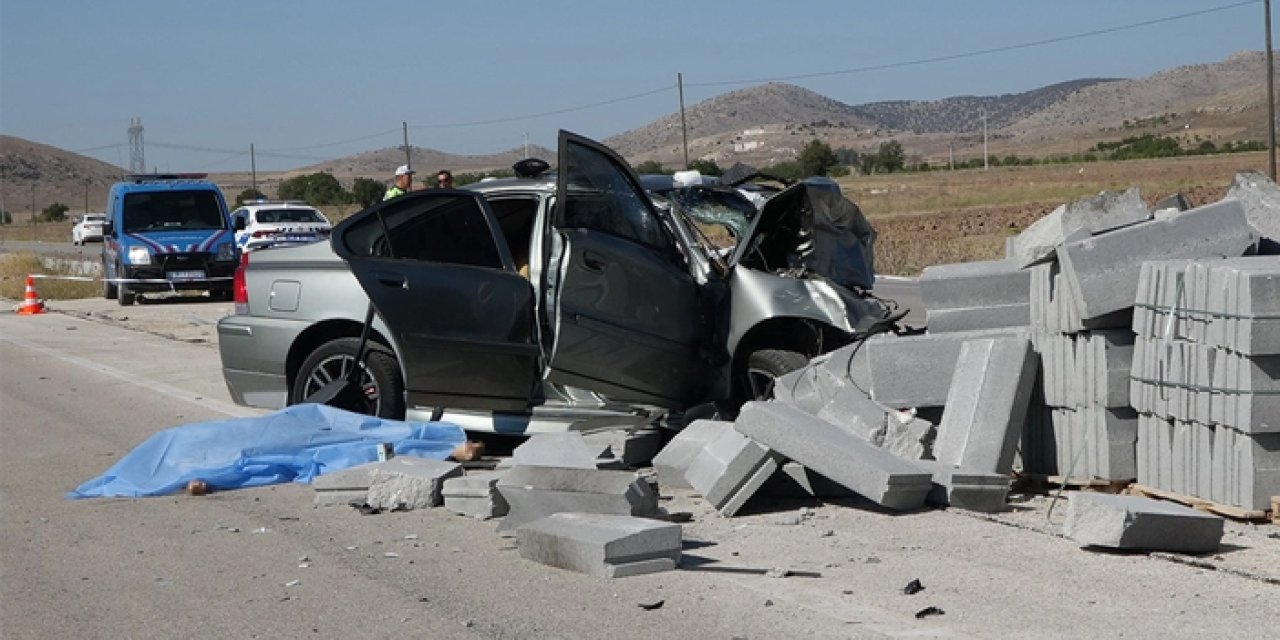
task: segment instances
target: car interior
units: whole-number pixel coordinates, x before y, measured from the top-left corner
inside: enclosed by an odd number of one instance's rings
[[[503,236],[512,254],[517,269],[523,277],[529,278],[529,256],[539,199],[535,196],[514,196],[510,197],[497,197],[487,200],[497,219]]]

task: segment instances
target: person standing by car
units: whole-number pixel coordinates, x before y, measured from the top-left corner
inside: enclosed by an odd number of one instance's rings
[[[450,189],[454,188],[454,180],[450,171],[446,169],[441,169],[436,175],[437,187],[443,189]]]
[[[396,169],[393,180],[392,186],[387,189],[382,200],[388,200],[406,193],[412,189],[412,182],[413,176],[416,172],[411,169],[409,165],[401,165]]]

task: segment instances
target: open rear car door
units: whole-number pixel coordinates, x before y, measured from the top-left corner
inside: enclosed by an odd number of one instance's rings
[[[336,226],[331,239],[335,252],[347,262],[388,329],[399,355],[409,405],[517,411],[528,407],[539,373],[539,352],[534,337],[534,293],[528,281],[519,275],[492,213],[480,195],[468,191],[434,190],[409,193],[366,209]]]

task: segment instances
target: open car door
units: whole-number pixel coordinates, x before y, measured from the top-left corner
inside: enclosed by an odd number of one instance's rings
[[[700,287],[693,278],[673,235],[669,232],[629,166],[612,151],[588,139],[561,130],[557,192],[543,274],[543,309],[547,316],[547,332],[551,335],[550,380],[603,393],[613,399],[679,408],[704,400],[709,381],[705,344],[712,325],[701,313]]]
[[[499,410],[522,410],[528,406],[539,372],[539,351],[534,339],[534,295],[529,282],[518,274],[491,210],[478,194],[463,191],[435,190],[414,192],[376,205],[340,223],[332,233],[333,250],[346,261],[387,327],[400,357],[408,403],[412,405]]]

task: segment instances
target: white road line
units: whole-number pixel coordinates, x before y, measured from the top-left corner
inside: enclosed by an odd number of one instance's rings
[[[18,338],[0,334],[0,339],[23,348],[56,358],[70,364],[94,371],[172,398],[183,401],[232,417],[253,417],[262,415],[262,411],[241,407],[230,403],[198,396],[195,392],[173,386],[51,348]]]

